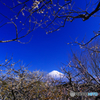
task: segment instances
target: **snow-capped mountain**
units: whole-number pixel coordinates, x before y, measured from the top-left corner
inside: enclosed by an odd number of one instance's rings
[[[47,74],[47,76],[55,79],[60,79],[65,78],[64,74],[56,70],[55,70],[51,71],[51,72]]]

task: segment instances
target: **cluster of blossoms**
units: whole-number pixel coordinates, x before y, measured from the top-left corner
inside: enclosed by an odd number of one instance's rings
[[[34,9],[38,8],[38,6],[40,3],[40,1],[35,0],[32,6],[33,10]]]

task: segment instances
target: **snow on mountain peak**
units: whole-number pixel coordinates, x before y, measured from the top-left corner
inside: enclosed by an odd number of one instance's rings
[[[54,78],[64,78],[64,74],[56,70],[51,71],[53,72],[48,73],[48,76]]]

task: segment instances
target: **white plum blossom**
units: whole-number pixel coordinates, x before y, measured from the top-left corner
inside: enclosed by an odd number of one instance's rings
[[[35,0],[32,6],[33,10],[34,9],[38,8],[38,6],[40,3],[40,1]]]

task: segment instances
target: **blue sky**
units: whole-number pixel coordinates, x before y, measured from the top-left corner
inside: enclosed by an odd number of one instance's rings
[[[37,29],[30,34],[26,37],[22,39],[22,41],[27,42],[30,38],[33,33],[33,37],[31,41],[27,44],[21,44],[16,42],[4,43],[0,43],[0,48],[1,46],[0,53],[0,59],[1,61],[5,60],[6,55],[8,57],[10,57],[13,53],[13,61],[18,61],[19,59],[26,65],[30,63],[30,68],[28,69],[32,71],[35,70],[39,70],[49,72],[53,70],[57,70],[60,71],[61,63],[62,62],[66,64],[66,60],[67,62],[69,60],[68,55],[71,55],[70,47],[69,45],[65,45],[67,44],[65,43],[72,42],[71,38],[74,39],[77,37],[79,42],[82,40],[86,33],[86,40],[89,40],[93,35],[94,37],[93,31],[98,31],[100,30],[99,27],[100,18],[98,17],[92,17],[86,21],[83,22],[81,19],[77,19],[72,22],[66,22],[66,23],[65,27],[60,29],[61,30],[50,34],[46,34],[44,30],[40,28]],[[7,37],[8,37],[12,35],[14,31],[15,30],[11,27],[10,26],[11,30],[6,26],[5,27],[0,29],[0,37],[4,36],[6,33]],[[73,45],[73,50],[78,47],[74,46]]]

